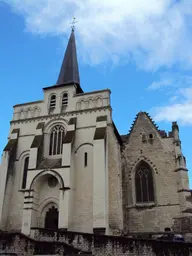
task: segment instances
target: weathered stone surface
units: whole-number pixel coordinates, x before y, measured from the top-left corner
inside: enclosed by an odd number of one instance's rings
[[[91,254],[97,256],[109,255],[126,256],[158,256],[162,255],[167,256],[174,256],[178,255],[183,256],[192,256],[192,243],[170,242],[165,242],[153,240],[139,239],[127,238],[123,237],[96,235],[83,233],[69,232],[57,232],[57,241],[55,241],[55,232],[48,232],[45,230],[36,230],[35,239],[31,239],[19,233],[15,234],[13,233],[1,234],[0,239],[0,252],[4,252],[15,253],[20,256],[35,255],[68,255],[72,254],[75,255],[81,252],[81,254]],[[49,238],[52,237],[53,241]]]
[[[181,212],[181,205],[186,205],[186,199],[184,195],[181,196],[182,193],[178,193],[178,189],[181,184],[188,185],[183,183],[185,179],[184,174],[179,174],[175,171],[177,168],[177,160],[175,150],[174,138],[165,136],[162,137],[154,124],[146,113],[141,112],[138,115],[130,134],[125,142],[122,154],[123,170],[122,176],[123,188],[123,198],[124,220],[124,228],[125,232],[157,232],[162,231],[167,227],[172,227],[174,220],[173,218]],[[135,172],[138,165],[141,161],[146,162],[151,167],[153,178],[155,200],[153,204],[149,204],[137,205],[136,199],[135,176]],[[152,140],[150,137],[152,134]],[[143,138],[144,135],[145,141]]]

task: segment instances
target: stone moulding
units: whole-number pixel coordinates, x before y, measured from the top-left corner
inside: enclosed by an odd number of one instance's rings
[[[50,119],[55,119],[66,116],[72,116],[84,113],[89,113],[98,111],[107,110],[107,109],[112,110],[110,106],[107,106],[103,107],[93,108],[75,111],[70,111],[65,113],[61,113],[50,115],[39,116],[37,117],[31,118],[27,118],[18,120],[14,120],[10,121],[10,124],[26,123],[30,122],[39,121]]]

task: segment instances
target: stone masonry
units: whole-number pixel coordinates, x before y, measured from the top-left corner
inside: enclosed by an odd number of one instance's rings
[[[192,256],[192,244],[186,243],[179,243],[157,241],[153,240],[135,239],[112,236],[106,236],[72,232],[53,232],[42,230],[34,230],[34,237],[30,238],[18,233],[0,233],[0,254],[12,254],[14,253],[19,256],[44,255],[76,255],[80,254],[84,255],[107,256],[111,255],[124,256],[172,256],[180,255],[181,256]]]

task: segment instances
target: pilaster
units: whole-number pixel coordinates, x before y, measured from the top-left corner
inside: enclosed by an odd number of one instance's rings
[[[13,129],[10,135],[10,139],[7,144],[3,151],[2,159],[2,163],[0,167],[0,230],[2,227],[2,229],[6,226],[6,222],[7,216],[9,209],[9,205],[12,193],[12,186],[13,178],[12,180],[13,174],[13,170],[16,157],[18,139],[19,137],[19,129]]]
[[[6,185],[8,171],[9,159],[9,152],[4,151],[2,157],[2,159],[0,169],[0,229],[2,228],[3,230],[3,222],[2,224],[3,216],[3,208],[4,200]]]
[[[39,123],[36,128],[36,133],[30,148],[29,166],[28,168],[31,169],[36,169],[39,161],[41,159],[43,143],[43,135],[44,123]]]
[[[63,143],[62,166],[69,167],[71,164],[71,157],[72,151],[71,153],[72,148],[72,144],[74,140],[75,136],[76,122],[76,118],[71,118],[69,122],[66,135],[65,135]]]
[[[38,209],[36,209],[38,205],[39,204],[36,204],[37,199],[35,195],[36,194],[34,190],[25,190],[24,199],[24,203],[23,210],[22,225],[21,232],[26,235],[30,235],[31,229],[31,227],[33,227],[37,225],[37,218],[36,213]]]
[[[69,208],[70,204],[69,203],[70,193],[70,189],[68,188],[69,189],[61,190],[60,190],[59,207],[59,229],[68,229],[69,227]]]
[[[70,202],[72,199],[71,191],[70,188],[71,184],[71,180],[69,178],[68,183],[65,179],[65,189],[60,191],[59,206],[59,228],[62,229],[68,229],[69,227],[69,216],[71,204]],[[76,118],[70,118],[69,122],[66,135],[63,142],[62,167],[68,170],[69,174],[69,177],[71,177],[70,172],[71,174],[71,165],[72,145],[75,138],[76,120]]]
[[[98,117],[96,123],[96,127],[93,144],[94,145],[93,150],[93,232],[95,233],[99,233],[97,232],[104,234],[106,230],[108,225],[107,222],[107,214],[108,204],[107,206],[108,199],[107,201],[108,195],[108,190],[106,190],[107,182],[106,158],[106,137],[107,121],[107,117],[105,116],[101,116],[103,117]]]

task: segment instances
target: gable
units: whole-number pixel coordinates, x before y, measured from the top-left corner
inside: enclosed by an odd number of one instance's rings
[[[149,115],[145,112],[139,112],[134,122],[128,135],[128,141],[130,142],[132,139],[140,137],[142,142],[147,142],[147,141],[152,143],[152,141],[156,139],[161,140],[161,136],[159,132],[158,128],[154,122],[152,120]]]

